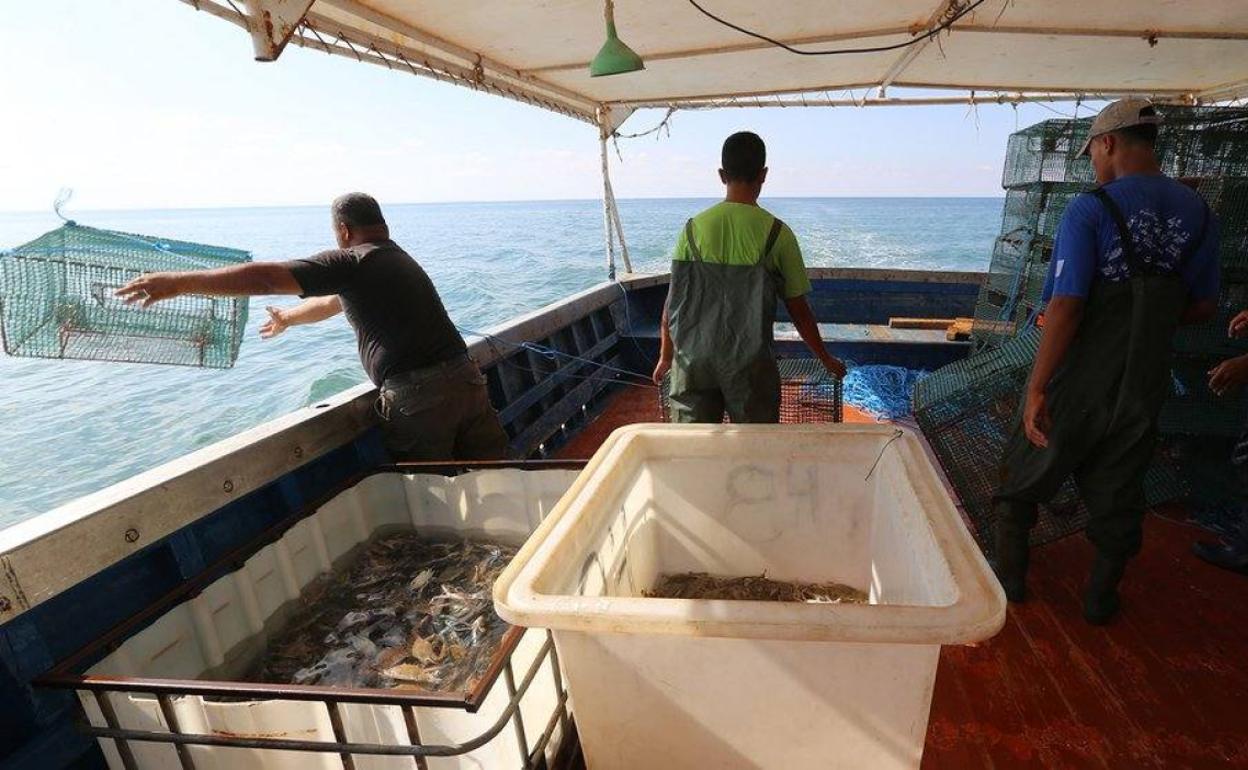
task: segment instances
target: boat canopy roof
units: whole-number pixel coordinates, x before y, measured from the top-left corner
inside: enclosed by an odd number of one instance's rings
[[[604,77],[590,77],[589,64],[605,40],[604,0],[181,0],[242,26],[252,34],[257,58],[272,61],[289,43],[491,92],[614,129],[638,107],[692,108],[786,104],[894,104],[942,101],[1024,101],[1044,99],[1093,99],[1137,93],[1165,101],[1218,102],[1248,96],[1248,3],[1237,0],[1186,0],[1177,3],[1118,0],[793,0],[765,3],[746,0],[647,0],[615,0],[614,13],[620,37],[645,60],[645,70]],[[781,48],[776,41],[804,51],[869,50],[830,55],[801,55]],[[916,97],[912,89],[933,89],[936,96]],[[905,97],[889,97],[889,89],[904,89]],[[724,22],[772,39],[756,38]]]

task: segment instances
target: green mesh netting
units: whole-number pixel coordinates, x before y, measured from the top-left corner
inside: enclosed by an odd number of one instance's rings
[[[977,303],[973,331],[976,354],[935,372],[915,387],[914,415],[976,527],[976,535],[986,550],[990,547],[993,519],[991,500],[999,478],[1001,454],[1013,422],[1040,335],[1034,324],[1060,218],[1071,198],[1094,183],[1090,161],[1076,156],[1092,122],[1088,119],[1046,121],[1011,135],[1007,148],[1002,184],[1007,190],[1001,229]],[[1248,404],[1248,394],[1217,398],[1207,388],[1207,371],[1218,361],[1248,351],[1248,344],[1225,337],[1229,317],[1248,306],[1248,108],[1158,106],[1163,119],[1156,150],[1164,172],[1195,185],[1219,220],[1223,287],[1217,317],[1206,324],[1182,328],[1175,336],[1174,393],[1163,408],[1159,422],[1162,438],[1145,482],[1149,504],[1184,499],[1199,507],[1209,488],[1234,488],[1228,455],[1202,453],[1207,446],[1220,446],[1238,431]],[[1072,481],[1067,482],[1050,505],[1043,507],[1032,542],[1048,542],[1083,528],[1087,517]]]
[[[1083,184],[1042,182],[1008,190],[1004,204],[1000,236],[996,240],[989,268],[977,302],[972,333],[978,347],[995,345],[1024,329],[1037,312],[1053,249],[1053,242],[1061,216],[1070,200],[1089,187]]]
[[[1157,144],[1157,153],[1163,172],[1173,177],[1248,178],[1248,107],[1203,107],[1180,105],[1156,105],[1162,119]],[[1017,132],[1008,141],[1001,186],[1008,189],[1041,182],[1093,184],[1095,180],[1090,160],[1076,156],[1085,140],[1093,117],[1076,119],[1055,119],[1042,122]]]
[[[1040,338],[1040,330],[1033,328],[999,346],[940,369],[916,384],[913,397],[915,419],[953,486],[974,526],[974,533],[982,548],[991,555],[995,517],[992,500],[999,483],[1003,451],[1017,418],[1021,397]],[[1040,507],[1040,519],[1030,538],[1033,544],[1047,543],[1083,529],[1088,516],[1072,478],[1068,479],[1049,503]],[[1189,492],[1178,462],[1169,445],[1163,441],[1145,478],[1145,495],[1150,504],[1184,498]]]
[[[250,261],[248,252],[98,229],[71,223],[0,255],[0,334],[5,352],[15,356],[184,365],[228,369],[236,360],[249,307],[245,299],[183,296],[142,308],[125,304],[113,295],[115,290],[145,272],[188,270],[221,267]]]
[[[972,334],[977,350],[997,345],[1024,330],[1036,317],[1051,258],[1054,237],[1066,206],[1076,194],[1093,186],[1090,161],[1075,156],[1091,124],[1091,118],[1076,120],[1048,120],[1013,134],[1008,143],[1003,181],[1007,190],[1001,229],[978,301]],[[1163,120],[1157,144],[1158,157],[1165,173],[1184,179],[1201,193],[1217,218],[1220,234],[1220,257],[1225,285],[1232,287],[1248,285],[1248,108],[1158,105]],[[1225,323],[1221,317],[1201,327],[1183,330],[1179,348],[1190,353],[1215,354],[1225,339]]]
[[[1008,140],[1002,180],[1002,187],[1007,189],[1038,183],[1094,183],[1092,165],[1085,159],[1079,160],[1076,155],[1086,137],[1091,118],[1077,120],[1067,119],[1047,120],[1012,134]]]

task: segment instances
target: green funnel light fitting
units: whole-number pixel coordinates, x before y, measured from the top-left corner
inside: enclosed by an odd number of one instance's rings
[[[605,9],[607,33],[607,39],[590,64],[590,73],[592,77],[606,76],[644,70],[644,63],[641,57],[619,39],[615,26],[613,10],[613,0],[606,0]]]

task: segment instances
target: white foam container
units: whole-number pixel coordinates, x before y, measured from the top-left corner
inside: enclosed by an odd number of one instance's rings
[[[176,606],[92,668],[89,675],[193,680],[208,672],[243,664],[230,657],[253,654],[268,619],[289,604],[311,580],[330,569],[338,559],[382,528],[413,527],[423,533],[457,533],[519,544],[531,533],[575,479],[576,470],[480,470],[453,477],[388,473],[374,475],[340,494],[248,560],[242,568],[219,579],[189,601]],[[174,697],[172,704],[181,732],[324,741],[335,740],[327,709],[323,702],[266,699],[225,702],[194,696]],[[494,725],[508,704],[508,693],[500,676],[476,714],[453,708],[412,707],[423,745],[446,745],[473,740]],[[336,754],[193,746],[189,750],[198,770],[341,770],[343,763]],[[343,725],[347,742],[410,745],[402,706],[342,704]],[[428,757],[429,770],[522,768],[522,756],[514,726],[508,724],[491,742],[460,757]],[[534,746],[557,708],[556,679],[549,658],[520,702],[528,747]],[[155,697],[111,691],[106,694],[122,729],[169,731]],[[140,770],[164,770],[181,766],[173,745],[134,741],[129,743]],[[529,629],[511,658],[518,681],[540,654],[545,632]],[[415,770],[412,757],[355,756],[356,770]],[[92,693],[78,691],[90,724],[106,725]],[[102,739],[101,745],[111,770],[125,767],[112,740]]]
[[[753,426],[647,425],[622,428],[612,435],[495,585],[496,610],[515,625],[553,628],[589,770],[731,768],[916,768],[921,759],[940,647],[991,638],[1005,623],[1004,594],[968,533],[917,436],[889,425]],[[836,581],[868,590],[871,604],[848,605],[657,599],[642,596],[661,574],[689,571],[803,581]]]

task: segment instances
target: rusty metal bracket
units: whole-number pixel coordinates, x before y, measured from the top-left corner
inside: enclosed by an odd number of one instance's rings
[[[252,37],[256,61],[275,61],[299,27],[312,4],[313,0],[244,0],[248,10],[247,23]]]

